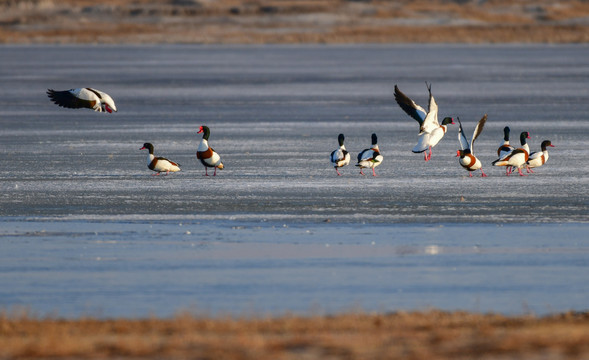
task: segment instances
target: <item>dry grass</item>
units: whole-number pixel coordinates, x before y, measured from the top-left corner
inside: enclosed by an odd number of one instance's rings
[[[0,316],[0,359],[64,358],[101,358],[236,359],[276,360],[287,359],[428,359],[589,359],[589,313],[569,313],[540,318],[530,316],[512,317],[456,312],[429,311],[424,313],[366,314],[345,314],[334,316],[317,316],[305,317],[285,316],[265,319],[199,318],[184,314],[172,319],[112,320],[81,319],[77,320],[36,319],[25,316]]]
[[[524,42],[561,43],[584,43],[589,41],[589,2],[580,0],[566,0],[555,2],[547,0],[489,0],[485,1],[419,0],[390,1],[384,0],[172,0],[165,1],[147,0],[103,0],[99,2],[86,0],[0,0],[0,43],[367,43],[453,42],[462,43]]]

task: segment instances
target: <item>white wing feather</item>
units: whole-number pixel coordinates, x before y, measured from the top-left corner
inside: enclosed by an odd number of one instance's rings
[[[465,150],[470,148],[469,142],[468,141],[465,135],[461,122],[459,118],[457,118],[459,124],[458,139],[460,144],[461,150]]]
[[[487,114],[485,114],[479,121],[476,126],[473,135],[471,142],[471,152],[474,156],[474,143],[475,141],[482,132],[485,124],[487,120]]]
[[[435,129],[439,127],[438,114],[438,106],[436,102],[434,97],[431,92],[431,85],[428,86],[429,96],[430,94],[428,112],[426,117],[422,126],[422,131],[430,133]]]

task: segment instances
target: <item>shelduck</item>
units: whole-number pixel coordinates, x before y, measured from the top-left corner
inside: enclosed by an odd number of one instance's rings
[[[166,172],[166,176],[171,172],[176,172],[181,170],[179,164],[168,159],[163,157],[154,157],[154,146],[150,143],[144,143],[142,148],[140,150],[148,149],[149,152],[148,157],[148,168],[156,173],[151,175],[158,175],[162,172]]]
[[[211,167],[215,169],[213,176],[216,176],[216,170],[225,168],[218,153],[216,152],[209,146],[208,141],[210,134],[210,129],[206,126],[202,125],[199,129],[198,134],[203,133],[202,139],[197,149],[196,155],[198,160],[205,166],[205,176],[209,176],[208,173],[208,168]]]
[[[504,140],[497,150],[497,154],[498,158],[503,158],[501,157],[505,156],[515,149],[514,147],[510,145],[510,128],[507,126],[503,129],[504,133]],[[506,167],[506,176],[512,169],[512,167]]]
[[[344,143],[345,138],[343,134],[339,134],[338,137],[339,148],[333,151],[330,156],[331,163],[334,168],[339,176],[341,176],[340,171],[339,173],[338,168],[348,165],[350,161],[350,154],[346,149]]]
[[[372,136],[372,145],[370,149],[365,149],[359,153],[357,158],[358,162],[356,166],[360,167],[360,174],[365,175],[362,170],[364,168],[371,168],[373,172],[373,176],[377,176],[375,173],[375,167],[382,163],[383,157],[379,150],[377,143],[377,135],[373,133]]]
[[[459,162],[461,166],[469,172],[469,177],[473,177],[472,173],[476,170],[480,169],[481,171],[482,177],[487,177],[482,168],[482,163],[474,154],[474,142],[482,132],[482,131],[487,120],[487,114],[485,114],[478,122],[473,133],[471,141],[469,142],[466,137],[461,123],[458,117],[459,128],[458,137],[461,149],[457,151],[457,157],[460,157]]]
[[[70,108],[88,108],[98,112],[109,112],[107,113],[118,112],[114,101],[107,93],[91,88],[78,88],[62,91],[56,91],[52,89],[48,89],[47,92],[48,97],[56,104],[61,107]]]
[[[520,176],[524,176],[520,168],[525,165],[529,158],[529,146],[527,143],[526,139],[530,138],[529,133],[527,132],[522,132],[520,135],[520,139],[521,147],[515,149],[509,153],[491,163],[495,166],[505,166],[509,167],[505,175],[509,176],[513,170],[513,168],[517,168],[518,172]]]
[[[503,130],[504,134],[504,140],[497,150],[497,156],[500,158],[509,153],[515,149],[514,147],[510,145],[510,129],[507,125]]]
[[[397,103],[407,114],[419,123],[419,127],[418,142],[411,152],[420,153],[424,152],[424,161],[430,161],[432,154],[432,149],[443,137],[447,131],[447,125],[454,124],[453,117],[445,117],[440,125],[438,121],[438,106],[431,92],[431,84],[426,84],[429,94],[429,104],[427,112],[419,105],[400,91],[397,85],[395,85],[394,95]]]
[[[541,151],[537,152],[533,152],[529,155],[529,159],[526,163],[526,168],[527,172],[534,172],[531,168],[539,167],[545,164],[549,157],[547,147],[554,147],[550,140],[544,140],[541,144]]]

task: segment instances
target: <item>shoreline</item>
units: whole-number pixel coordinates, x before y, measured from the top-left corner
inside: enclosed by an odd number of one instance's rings
[[[200,0],[172,1],[165,3],[148,0],[135,1],[107,0],[97,3],[68,0],[58,2],[51,0],[23,2],[14,0],[0,5],[0,44],[40,44],[44,43],[63,44],[156,44],[173,43],[196,44],[342,44],[375,43],[389,44],[402,43],[543,43],[589,43],[589,4],[581,1],[569,0],[556,3],[543,0],[533,2],[500,0],[491,2],[423,1],[392,2],[381,0],[358,1],[346,0],[287,1],[231,0],[216,1]]]
[[[350,312],[333,316],[285,316],[257,318],[207,317],[195,316],[190,313],[179,313],[172,318],[118,319],[101,320],[85,317],[74,320],[52,318],[38,319],[24,314],[8,315],[0,312],[0,358],[105,358],[182,359],[186,358],[237,359],[331,359],[335,358],[358,359],[469,359],[474,358],[497,359],[577,359],[589,356],[589,312],[568,312],[539,317],[533,315],[509,316],[463,312],[444,312],[435,309],[422,312],[369,313]]]
[[[155,29],[143,30],[138,33],[126,33],[125,28],[117,29],[114,34],[98,36],[89,35],[100,31],[98,29],[88,28],[80,29],[80,35],[67,31],[58,31],[57,34],[40,31],[9,31],[0,29],[0,45],[126,45],[162,45],[166,44],[191,45],[353,45],[368,44],[391,45],[428,44],[453,45],[534,44],[543,45],[570,44],[589,44],[589,26],[581,25],[549,26],[524,26],[495,26],[491,27],[469,26],[440,26],[418,27],[414,26],[388,27],[384,29],[372,30],[368,29],[336,30],[327,34],[298,32],[270,34],[261,34],[254,30],[237,29],[231,33],[220,32],[207,36],[199,35],[199,29],[190,30],[185,34],[175,30],[159,32]]]

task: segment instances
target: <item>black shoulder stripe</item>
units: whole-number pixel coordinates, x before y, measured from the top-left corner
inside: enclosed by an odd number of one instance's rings
[[[87,88],[85,89],[93,93],[98,96],[98,98],[102,99],[102,96],[99,94],[101,93],[99,93],[93,89],[89,88]]]

